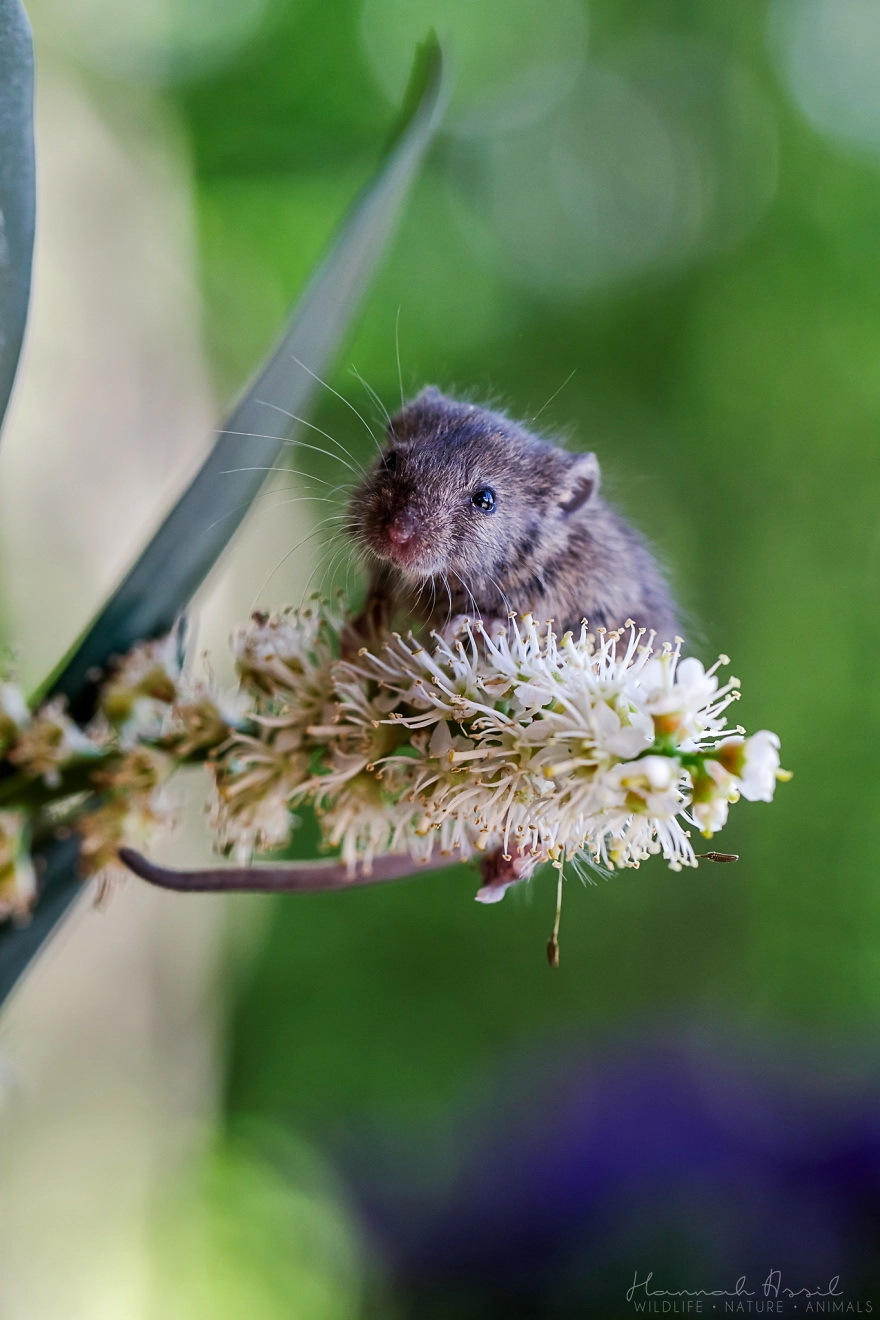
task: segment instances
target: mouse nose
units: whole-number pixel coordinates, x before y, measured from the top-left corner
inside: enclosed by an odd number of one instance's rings
[[[387,526],[386,533],[389,540],[396,545],[400,547],[408,546],[415,538],[417,530],[416,519],[410,510],[404,510],[394,516]]]

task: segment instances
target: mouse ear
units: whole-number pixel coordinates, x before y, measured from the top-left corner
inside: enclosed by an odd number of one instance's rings
[[[563,485],[559,495],[559,505],[564,514],[569,515],[580,509],[590,501],[599,488],[599,466],[594,452],[574,456],[568,468]]]
[[[427,386],[404,406],[389,422],[387,430],[391,440],[406,440],[415,435],[424,434],[427,429],[437,426],[446,416],[451,406],[450,401],[435,386]]]

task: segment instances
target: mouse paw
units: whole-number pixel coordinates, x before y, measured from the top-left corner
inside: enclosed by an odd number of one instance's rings
[[[516,850],[513,855],[507,856],[499,849],[482,857],[480,868],[483,883],[476,895],[476,901],[486,904],[496,903],[501,900],[509,887],[529,877],[534,869],[537,859],[532,853]]]

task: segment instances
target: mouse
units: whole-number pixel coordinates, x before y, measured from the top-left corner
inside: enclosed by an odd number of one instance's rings
[[[348,533],[368,564],[369,581],[363,609],[348,629],[348,650],[386,634],[399,617],[423,632],[443,632],[463,617],[481,621],[487,630],[514,614],[552,623],[560,632],[578,629],[585,618],[591,631],[620,629],[630,622],[670,642],[678,631],[678,614],[661,568],[642,538],[600,494],[600,466],[595,453],[571,451],[536,434],[499,411],[451,398],[429,385],[390,419],[384,446],[351,496],[346,519]]]

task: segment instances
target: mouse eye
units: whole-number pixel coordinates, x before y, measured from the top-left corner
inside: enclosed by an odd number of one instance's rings
[[[381,465],[384,472],[394,472],[397,466],[397,454],[396,450],[392,449],[382,455]]]
[[[492,513],[496,510],[497,504],[495,492],[491,487],[486,486],[480,488],[473,493],[471,497],[471,502],[475,508],[484,513]]]

